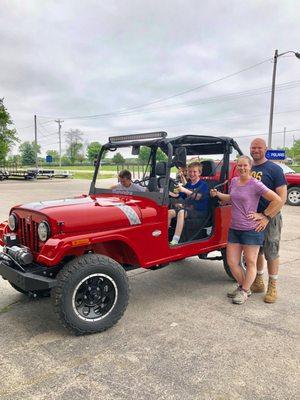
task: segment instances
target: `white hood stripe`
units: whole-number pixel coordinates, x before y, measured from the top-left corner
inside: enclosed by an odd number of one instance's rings
[[[114,205],[118,208],[126,215],[130,223],[130,225],[137,225],[141,224],[141,221],[139,217],[133,208],[129,206],[121,204],[116,204],[118,205]]]

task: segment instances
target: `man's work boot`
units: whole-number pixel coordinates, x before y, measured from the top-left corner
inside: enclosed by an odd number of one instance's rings
[[[263,279],[263,274],[257,274],[255,279],[250,289],[252,293],[261,293],[265,292],[265,285]]]
[[[269,278],[268,287],[267,292],[264,298],[264,302],[269,303],[273,303],[276,301],[277,297],[277,293],[276,280]]]

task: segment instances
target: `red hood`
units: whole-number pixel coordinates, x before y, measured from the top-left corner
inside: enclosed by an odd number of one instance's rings
[[[45,216],[53,225],[53,227],[60,225],[64,233],[72,233],[115,229],[141,224],[146,218],[157,216],[157,210],[154,202],[149,199],[123,195],[101,195],[97,196],[83,196],[75,198],[30,203],[13,208],[21,217],[25,217],[29,211],[35,221],[40,222]]]

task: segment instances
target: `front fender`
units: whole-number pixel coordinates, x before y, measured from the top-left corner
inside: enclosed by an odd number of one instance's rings
[[[5,222],[0,223],[0,246],[4,246],[3,237],[5,234],[10,232],[8,225],[8,221],[3,221]]]
[[[119,233],[119,234],[114,233],[110,235],[97,235],[96,237],[94,233],[92,234],[78,235],[65,238],[50,238],[43,247],[37,258],[37,262],[50,267],[57,265],[62,261],[64,257],[72,255],[79,256],[89,251],[92,251],[109,242],[121,242],[131,250],[134,256],[135,262],[136,263],[140,264],[142,261],[139,255],[138,250],[134,244],[126,237]],[[117,258],[110,254],[111,258]]]

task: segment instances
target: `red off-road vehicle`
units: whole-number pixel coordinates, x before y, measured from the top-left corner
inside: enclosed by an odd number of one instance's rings
[[[0,225],[0,245],[4,246],[0,257],[0,273],[17,291],[35,296],[51,294],[55,311],[65,327],[78,334],[98,332],[113,326],[122,316],[128,304],[129,290],[126,271],[135,268],[157,269],[177,260],[196,255],[207,259],[207,254],[217,250],[221,252],[220,256],[211,259],[226,259],[225,254],[231,209],[230,205],[221,205],[215,199],[211,199],[206,218],[186,220],[180,243],[172,248],[169,244],[172,228],[168,229],[168,209],[171,205],[169,194],[176,182],[172,177],[174,168],[185,165],[187,156],[199,156],[204,159],[202,176],[210,187],[218,186],[226,192],[228,188],[230,154],[233,149],[242,154],[236,142],[232,138],[188,135],[168,139],[165,131],[146,134],[112,137],[102,148],[97,160],[89,194],[62,200],[39,202],[12,207],[8,220]],[[147,167],[138,183],[146,188],[145,192],[126,192],[107,188],[107,180],[101,180],[101,160],[112,152],[123,150],[129,156],[128,148],[135,157],[142,147],[148,147],[150,153]],[[218,157],[221,167],[215,180],[215,161]],[[161,151],[166,155],[167,161],[156,162]],[[224,269],[230,274],[225,260]]]

